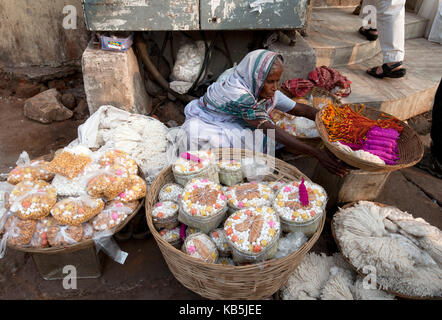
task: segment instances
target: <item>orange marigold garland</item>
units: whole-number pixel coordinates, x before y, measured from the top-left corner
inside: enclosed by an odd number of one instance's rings
[[[355,111],[348,105],[337,106],[330,103],[324,110],[322,116],[322,120],[329,134],[329,138],[330,142],[334,142],[338,141],[351,144],[361,144],[366,137],[367,132],[374,126],[377,126],[381,128],[390,128],[394,129],[400,133],[403,131],[403,127],[398,119],[392,116],[388,117],[383,114],[385,119],[372,120],[360,114],[365,105],[362,105]]]

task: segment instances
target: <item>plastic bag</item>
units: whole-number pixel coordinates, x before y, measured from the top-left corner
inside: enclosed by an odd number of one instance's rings
[[[123,222],[134,210],[120,202],[115,204],[111,206],[106,206],[106,208],[96,216],[92,219],[91,223],[95,231],[103,231],[108,230],[115,231],[115,228]]]
[[[49,163],[48,170],[55,174],[59,174],[68,178],[68,179],[72,179],[79,175],[83,170],[92,160],[90,156],[81,154],[76,154],[65,150],[58,155],[54,156],[56,157]]]
[[[205,234],[201,233],[197,233],[187,237],[184,243],[183,247],[183,251],[187,254],[193,257],[201,260],[207,263],[216,263],[218,259],[218,251],[215,244],[210,237]]]
[[[34,181],[39,180],[50,181],[54,176],[54,174],[49,172],[48,169],[49,162],[42,160],[37,160],[31,161],[27,152],[23,151],[16,162],[17,166],[9,173],[7,181],[12,184],[17,184],[25,180],[29,180]]]
[[[35,231],[30,243],[30,246],[36,248],[42,248],[49,247],[48,236],[48,232],[51,225],[56,223],[56,222],[53,218],[49,217],[48,218],[44,218],[39,220],[36,227]]]
[[[52,224],[48,230],[48,241],[51,247],[58,247],[75,244],[81,241],[83,237],[83,230],[82,226],[70,226],[66,225]]]
[[[125,191],[129,184],[130,180],[124,177],[124,173],[122,172],[111,171],[102,169],[87,176],[85,179],[88,179],[87,186],[87,191],[89,195],[95,198],[99,198],[104,197],[110,200],[114,199],[121,193]]]
[[[203,41],[198,41],[195,43],[186,43],[180,47],[177,53],[177,58],[171,75],[171,79],[175,81],[182,81],[194,84],[199,74],[203,64],[205,56],[205,45]]]
[[[59,224],[64,225],[70,225],[79,226],[84,223],[88,221],[102,211],[104,207],[104,202],[100,199],[93,199],[88,196],[84,195],[79,197],[74,198],[74,197],[67,198],[60,201],[51,209],[51,213],[54,218]]]
[[[137,200],[145,197],[146,196],[147,188],[147,184],[145,180],[144,180],[140,177],[136,175],[131,175],[129,179],[129,183],[126,189],[115,197],[114,200],[119,201],[125,202],[129,202]]]
[[[51,208],[55,205],[57,196],[54,187],[43,181],[31,182],[33,181],[23,181],[15,186],[9,198],[10,210],[20,218],[25,220],[28,219],[39,219],[49,215]]]
[[[271,173],[269,168],[265,159],[253,158],[244,158],[241,165],[242,167],[242,171],[245,178],[249,181],[262,181],[267,175]]]
[[[4,226],[4,234],[2,240],[13,246],[25,246],[29,244],[31,240],[35,230],[37,224],[37,220],[23,220],[19,218],[12,214],[8,214],[6,222]],[[6,245],[6,244],[2,244],[2,247]]]
[[[124,264],[127,257],[128,253],[121,250],[116,242],[112,239],[113,232],[110,230],[99,232],[94,234],[93,239],[95,243],[96,247],[97,255],[100,250],[102,250],[110,257],[115,261],[121,264]]]

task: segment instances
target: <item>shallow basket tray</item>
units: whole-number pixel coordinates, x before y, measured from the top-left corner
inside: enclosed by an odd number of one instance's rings
[[[329,141],[329,135],[322,120],[323,110],[322,110],[316,114],[316,125],[321,138],[325,145],[335,156],[352,166],[363,170],[375,172],[386,172],[393,171],[413,166],[422,159],[424,152],[424,147],[422,142],[415,131],[406,124],[401,121],[404,129],[398,140],[399,155],[400,159],[396,165],[377,164],[361,159],[338,148]],[[362,115],[372,120],[376,120],[392,116],[389,114],[364,106],[361,112]],[[357,104],[348,104],[354,111],[361,106]]]
[[[25,252],[32,253],[47,254],[66,253],[88,248],[95,246],[95,243],[93,239],[90,239],[73,244],[59,247],[36,248],[21,246],[17,246],[7,245],[9,248],[20,251]],[[141,198],[139,204],[132,213],[125,218],[125,220],[116,227],[114,233],[115,234],[122,230],[137,213],[141,209],[145,202],[145,198]],[[143,172],[138,165],[138,175],[146,182],[145,176]],[[41,157],[50,162],[51,156],[48,155]]]
[[[331,222],[331,227],[332,235],[334,239],[339,251],[342,255],[344,259],[347,263],[357,274],[363,278],[368,275],[359,270],[358,270],[344,254],[342,250],[339,242],[336,236],[334,225],[334,217]],[[411,296],[388,289],[381,288],[377,283],[377,287],[382,290],[403,299],[416,300],[442,300],[437,297],[429,297],[415,296]],[[354,206],[359,202],[354,202],[346,204],[341,209],[346,209]],[[381,207],[386,207],[390,205],[388,205],[376,202],[372,202]]]
[[[171,272],[182,285],[204,297],[211,299],[260,299],[269,297],[276,292],[285,284],[289,277],[316,242],[321,234],[325,221],[325,212],[317,232],[297,251],[283,258],[268,260],[261,263],[242,266],[236,266],[205,263],[182,252],[172,246],[161,237],[154,227],[151,214],[153,207],[157,201],[160,189],[164,184],[173,181],[173,174],[170,166],[161,172],[151,186],[146,198],[146,217],[149,228],[156,241]],[[279,159],[256,152],[255,156],[275,162],[275,171],[269,175],[266,180],[278,180],[290,181],[303,178],[310,180],[297,169]],[[236,149],[219,149],[212,150],[218,159],[227,153],[231,155],[234,150],[240,154],[242,158],[254,156],[252,151]]]

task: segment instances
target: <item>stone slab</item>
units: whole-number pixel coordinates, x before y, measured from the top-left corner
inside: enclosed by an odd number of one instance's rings
[[[390,173],[386,172],[379,173],[375,172],[370,172],[362,170],[349,170],[349,172],[346,176],[342,178],[327,171],[322,165],[318,163],[312,179],[314,182],[319,184],[325,188],[329,199],[327,204],[327,208],[332,208],[338,205],[362,200],[366,200],[368,201],[376,199],[381,193]]]
[[[269,46],[269,50],[276,52],[282,55],[284,59],[284,71],[280,81],[285,81],[289,79],[296,78],[307,78],[310,72],[315,69],[316,65],[316,53],[306,40],[301,36],[297,32],[296,37],[296,46],[289,46],[279,42],[273,44]]]
[[[442,208],[431,200],[421,189],[414,184],[408,181],[404,176],[401,169],[401,171],[396,171],[392,173],[387,181],[381,194],[377,197],[375,201],[389,205],[393,205],[401,210],[406,211],[416,217],[421,217],[431,224],[442,230]]]
[[[101,105],[110,105],[132,113],[142,114],[146,115],[151,112],[152,104],[152,99],[146,92],[140,71],[138,61],[132,48],[125,52],[117,52],[105,51],[94,47],[91,43],[83,54],[82,63],[84,84],[90,115],[97,111]]]
[[[362,21],[360,17],[352,14],[353,8],[315,8],[312,12],[311,23],[309,33],[306,39],[310,46],[314,48],[317,53],[317,58],[316,65],[320,66],[324,65],[333,67],[344,66],[357,63],[373,57],[381,51],[379,41],[369,41],[363,36],[358,33]],[[405,25],[405,38],[408,39],[423,37],[428,20],[418,16],[414,13],[406,12]]]
[[[417,186],[432,199],[437,201],[438,203],[442,205],[442,179],[439,179],[415,167],[412,167],[401,170],[401,172],[406,179],[413,183]]]
[[[341,100],[345,103],[362,103],[398,117],[399,119],[404,120],[428,111],[432,109],[435,93],[441,78],[442,72],[442,46],[438,44],[430,42],[422,38],[405,41],[405,54],[404,65],[407,69],[407,74],[404,78],[396,79],[387,78],[381,79],[377,79],[367,74],[366,70],[371,67],[379,65],[383,63],[381,54],[362,63],[356,64],[349,66],[336,69],[352,81],[352,93],[347,97]]]

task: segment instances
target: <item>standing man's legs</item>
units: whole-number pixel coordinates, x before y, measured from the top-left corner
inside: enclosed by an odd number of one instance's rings
[[[366,70],[371,75],[380,78],[387,77],[398,78],[404,76],[406,72],[402,65],[404,59],[405,49],[405,0],[376,0],[377,16],[377,20],[376,22],[379,33],[379,39],[383,55],[383,61],[384,65]]]

